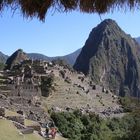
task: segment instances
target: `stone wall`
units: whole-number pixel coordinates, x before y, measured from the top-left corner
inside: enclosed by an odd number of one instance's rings
[[[37,86],[33,85],[29,85],[25,84],[27,85],[22,85],[20,91],[21,96],[27,96],[25,97],[34,96],[41,96],[41,88],[40,90],[39,86],[35,85]]]
[[[28,84],[17,85],[13,84],[10,84],[6,86],[8,87],[12,90],[11,91],[9,95],[10,96],[22,96],[25,97],[23,96],[28,97],[37,96],[41,96],[41,90],[38,85]]]
[[[11,120],[15,122],[17,122],[23,125],[24,125],[24,117],[22,116],[7,116],[6,118],[9,120]]]
[[[23,125],[17,122],[12,121],[14,122],[13,123],[16,127],[18,129],[25,129],[27,128]]]
[[[31,134],[35,131],[34,130],[33,128],[28,128],[20,130],[22,134]]]
[[[40,132],[41,130],[41,126],[39,124],[36,124],[28,126],[28,128],[32,128],[36,131]]]

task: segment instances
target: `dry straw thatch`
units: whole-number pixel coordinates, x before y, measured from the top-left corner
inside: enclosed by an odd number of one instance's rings
[[[10,7],[13,11],[16,9],[20,9],[20,10],[23,15],[24,16],[28,17],[32,17],[36,16],[37,17],[41,20],[45,20],[45,16],[49,9],[52,8],[60,12],[67,12],[73,10],[80,10],[81,12],[94,13],[99,13],[99,14],[107,12],[116,8],[125,9],[129,7],[130,9],[135,8],[139,8],[140,2],[140,0],[0,0],[0,11],[2,12],[5,7]]]

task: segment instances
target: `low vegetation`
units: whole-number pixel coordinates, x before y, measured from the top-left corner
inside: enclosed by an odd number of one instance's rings
[[[41,86],[42,96],[47,97],[48,97],[52,89],[53,79],[54,81],[54,76],[52,75],[48,75],[50,76],[42,76],[41,79]]]
[[[132,98],[125,96],[127,97],[120,97],[120,103],[123,107],[125,112],[132,112],[133,113],[139,110],[140,110],[140,99],[139,98],[131,97]]]
[[[11,121],[0,119],[0,140],[44,140],[42,137],[37,134],[33,133],[35,134],[29,134],[25,135],[21,134],[19,130],[16,129],[16,128]]]
[[[140,140],[140,111],[138,111],[138,107],[140,110],[140,102],[137,102],[137,100],[131,99],[127,97],[124,98],[121,98],[121,102],[124,106],[128,112],[126,113],[128,114],[121,118],[103,119],[99,117],[99,116],[92,113],[88,114],[89,115],[85,114],[84,115],[78,110],[75,111],[70,113],[71,112],[52,113],[51,116],[57,126],[63,135],[65,137],[71,140]],[[137,109],[136,107],[135,105],[137,105]]]
[[[4,63],[0,63],[0,70],[3,70],[5,66],[5,64]]]

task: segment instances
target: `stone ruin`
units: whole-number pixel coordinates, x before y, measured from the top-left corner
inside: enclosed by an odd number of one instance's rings
[[[26,129],[22,129],[20,130],[22,134],[30,134],[34,132],[34,129],[32,128],[24,128]]]
[[[26,97],[41,96],[41,91],[40,87],[41,81],[41,77],[40,79],[41,74],[46,74],[46,72],[48,65],[49,62],[36,60],[35,61],[29,60],[25,60],[27,61],[23,61],[21,65],[20,64],[18,69],[8,71],[7,73],[5,72],[6,77],[7,75],[7,80],[6,89],[8,90],[10,89],[11,91],[9,95],[12,96],[21,96]]]
[[[18,122],[20,124],[24,125],[24,116],[7,116],[6,118],[9,120],[16,122]]]
[[[31,125],[28,126],[28,128],[31,128],[36,131],[40,132],[41,131],[41,127],[39,123],[37,124],[38,123]]]
[[[1,107],[0,108],[0,117],[2,117],[13,122],[13,124],[17,127],[15,128],[19,129],[22,134],[30,134],[34,132],[34,131],[38,131],[40,134],[41,129],[41,125],[40,124],[36,122],[36,123],[31,125],[25,126],[25,117],[24,116],[20,114],[16,116],[5,116],[5,108]]]
[[[0,107],[0,115],[1,117],[5,117],[5,109],[2,107]]]

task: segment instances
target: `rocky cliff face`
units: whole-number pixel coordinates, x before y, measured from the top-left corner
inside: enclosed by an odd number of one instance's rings
[[[139,89],[140,83],[140,53],[138,50],[139,46],[134,39],[132,39],[130,35],[125,34],[117,24],[116,22],[110,19],[106,19],[108,20],[105,20],[92,30],[79,56],[78,57],[74,66],[74,69],[81,71],[86,74],[89,74],[92,80],[99,84],[101,84],[107,87],[108,87],[116,93],[122,96],[125,96],[126,94],[134,96],[140,96]]]
[[[28,60],[29,59],[25,53],[24,54],[23,50],[20,49],[15,52],[7,59],[6,64],[6,66],[7,64],[6,69],[12,69],[14,65],[19,64],[23,61],[26,60]]]

